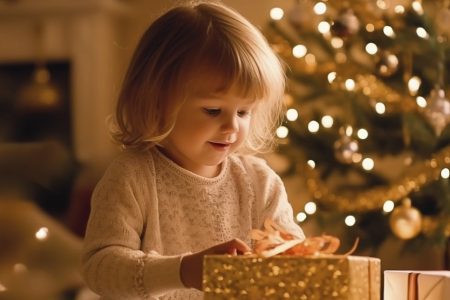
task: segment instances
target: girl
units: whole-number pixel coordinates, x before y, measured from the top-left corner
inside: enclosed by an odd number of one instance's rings
[[[282,66],[259,31],[238,13],[219,3],[199,2],[172,9],[155,21],[144,34],[131,61],[118,101],[114,136],[126,149],[110,166],[95,189],[85,240],[83,259],[83,273],[87,283],[97,293],[110,299],[201,299],[202,261],[205,254],[240,254],[250,251],[250,229],[261,228],[266,218],[271,218],[291,231],[297,238],[303,238],[303,231],[295,224],[282,181],[263,161],[248,154],[268,150],[273,144],[273,132],[280,119],[285,80]]]

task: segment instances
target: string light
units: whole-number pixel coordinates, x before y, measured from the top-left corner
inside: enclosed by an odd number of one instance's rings
[[[327,11],[327,7],[325,3],[321,2],[319,2],[315,4],[313,9],[315,13],[315,14],[319,15],[323,15]]]
[[[386,109],[386,108],[385,104],[381,102],[377,102],[375,105],[375,111],[379,114],[381,115],[385,113]]]
[[[322,126],[325,128],[331,128],[333,126],[334,120],[331,116],[327,115],[326,115],[322,117],[321,122]]]
[[[422,27],[419,27],[416,29],[416,33],[420,38],[427,39],[429,38],[429,35],[427,31]]]
[[[406,11],[405,10],[404,6],[400,5],[396,5],[394,9],[394,12],[398,14],[402,14]]]
[[[416,95],[421,85],[421,80],[419,77],[415,76],[414,76],[410,78],[408,82],[408,88],[412,96]]]
[[[393,201],[392,200],[388,200],[384,202],[383,206],[383,210],[385,213],[389,213],[390,212],[394,209],[395,205]]]
[[[355,225],[356,221],[356,219],[353,215],[349,215],[347,216],[346,216],[345,220],[345,224],[350,227]]]
[[[374,32],[375,28],[375,26],[373,24],[369,23],[367,23],[365,28],[367,32]]]
[[[305,221],[307,217],[306,213],[302,212],[299,212],[296,216],[296,220],[301,223],[302,222],[304,222]]]
[[[270,10],[270,15],[271,19],[276,20],[281,20],[283,18],[284,14],[284,10],[278,7],[275,7]]]
[[[315,213],[317,209],[317,207],[315,203],[311,201],[306,203],[304,209],[306,213],[311,215]]]
[[[331,44],[333,48],[338,49],[342,48],[344,44],[344,42],[341,38],[337,37],[333,37],[330,41]]]
[[[376,3],[376,4],[379,8],[383,10],[387,9],[387,5],[384,0],[377,0]]]
[[[363,169],[366,169],[364,170],[369,171],[373,169],[374,167],[374,163],[373,159],[369,158],[364,158],[362,161],[362,165]]]
[[[357,131],[357,135],[359,139],[364,140],[368,138],[368,131],[366,129],[362,128]]]
[[[292,50],[293,57],[300,58],[305,56],[307,52],[307,48],[303,45],[299,44],[295,46],[294,46]]]
[[[320,127],[319,123],[317,121],[313,120],[308,123],[308,128],[309,132],[313,133],[317,133],[319,131]]]
[[[345,88],[349,91],[353,91],[355,88],[355,81],[352,79],[347,79],[345,82]]]
[[[318,25],[318,31],[322,34],[326,34],[330,32],[331,25],[327,22],[325,21],[321,21]]]
[[[383,33],[387,36],[391,38],[394,38],[395,37],[395,33],[392,27],[390,26],[384,26],[383,29]]]
[[[286,114],[286,118],[290,121],[296,121],[298,118],[298,111],[296,109],[292,108],[291,108],[287,110]]]
[[[336,78],[337,75],[336,72],[330,72],[329,74],[328,72],[327,79],[330,84],[333,83],[333,82]]]
[[[427,106],[427,102],[425,98],[421,96],[417,96],[419,97],[416,97],[416,102],[419,107],[424,108]]]
[[[376,44],[372,42],[371,42],[366,45],[365,49],[367,53],[373,55],[377,53],[378,52],[378,48]]]
[[[448,179],[450,175],[450,170],[448,168],[444,168],[442,169],[440,174],[443,179]]]
[[[281,126],[277,128],[276,133],[277,137],[282,138],[282,139],[287,137],[289,132],[288,128],[284,126]]]
[[[416,1],[413,1],[411,5],[414,11],[420,15],[422,15],[424,13],[422,5],[420,1],[414,0]]]
[[[36,239],[40,241],[43,241],[47,239],[48,237],[48,228],[46,227],[41,227],[35,234]]]
[[[308,160],[307,163],[310,168],[313,169],[315,168],[316,164],[314,160]]]

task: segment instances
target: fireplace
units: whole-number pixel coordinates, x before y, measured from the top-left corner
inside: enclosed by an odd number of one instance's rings
[[[117,150],[110,140],[105,120],[113,111],[114,103],[120,82],[120,64],[124,49],[116,45],[126,23],[128,7],[121,0],[44,0],[40,1],[28,0],[15,1],[0,1],[0,35],[3,39],[0,43],[0,91],[1,101],[0,142],[15,141],[34,141],[52,136],[68,147],[80,163],[94,167],[104,167]],[[52,83],[58,88],[61,103],[58,109],[44,111],[16,110],[18,98],[13,95],[14,91],[18,91],[31,80],[37,62],[41,62],[49,72]]]

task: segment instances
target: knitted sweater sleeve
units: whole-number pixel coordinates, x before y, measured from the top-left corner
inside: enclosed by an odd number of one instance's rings
[[[173,289],[183,287],[179,277],[180,256],[163,256],[154,251],[147,253],[141,251],[141,239],[145,225],[147,215],[146,204],[151,196],[148,188],[144,187],[144,182],[148,183],[153,181],[143,172],[139,172],[136,166],[136,162],[131,160],[113,162],[96,187],[91,202],[91,211],[87,227],[82,258],[82,271],[84,279],[93,291],[109,299],[145,299],[150,296],[159,296]]]
[[[255,189],[257,205],[259,208],[259,226],[262,227],[265,219],[270,218],[280,225],[287,229],[289,232],[298,238],[303,239],[305,238],[303,231],[298,224],[294,220],[292,205],[289,202],[283,181],[267,164],[265,160],[251,156],[246,158],[246,163],[248,171],[251,175]]]

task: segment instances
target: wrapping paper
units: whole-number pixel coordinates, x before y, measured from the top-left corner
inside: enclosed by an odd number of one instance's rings
[[[384,272],[384,300],[439,300],[450,299],[450,271],[402,271],[388,270]]]
[[[379,258],[335,255],[312,257],[305,257],[286,255],[278,255],[265,258],[254,255],[235,256],[223,255],[209,255],[204,257],[203,287],[205,294],[204,300],[219,299],[229,300],[236,299],[297,299],[320,300],[328,299],[345,300],[380,300],[380,262]]]

